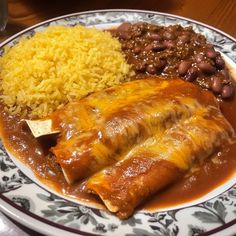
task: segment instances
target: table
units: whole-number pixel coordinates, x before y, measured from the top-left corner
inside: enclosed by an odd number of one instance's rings
[[[8,23],[5,31],[0,33],[0,42],[14,34],[32,25],[57,16],[76,12],[100,9],[140,9],[165,12],[182,16],[197,20],[215,27],[229,34],[234,37],[236,37],[236,28],[234,23],[236,18],[236,0],[161,0],[157,1],[153,0],[121,0],[117,1],[111,0],[99,0],[101,1],[93,0],[66,0],[68,1],[52,0],[48,1],[44,0],[8,0],[9,16]],[[0,235],[23,235],[23,232],[29,235],[39,236],[39,234],[0,214],[0,221],[4,223],[6,227],[9,227],[10,231],[0,231]]]
[[[213,26],[235,37],[236,37],[236,30],[235,25],[231,22],[235,22],[236,16],[236,0],[157,0],[159,1],[151,0],[144,0],[146,1],[138,0],[121,0],[117,1],[111,0],[99,0],[101,1],[93,0],[67,0],[69,1],[52,0],[48,1],[44,0],[8,0],[9,10],[9,19],[8,24],[4,33],[0,34],[0,41],[1,41],[18,32],[32,25],[45,20],[61,15],[82,11],[101,9],[126,8],[127,9],[138,9],[158,11],[170,13],[194,19]]]

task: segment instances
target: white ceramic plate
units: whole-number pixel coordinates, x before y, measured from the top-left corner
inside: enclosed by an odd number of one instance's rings
[[[157,212],[136,212],[131,218],[122,221],[104,210],[100,210],[90,206],[85,205],[59,195],[40,183],[35,177],[31,171],[12,155],[7,153],[0,142],[0,209],[19,222],[35,230],[48,235],[89,235],[124,235],[128,236],[135,235],[168,235],[172,236],[181,235],[198,235],[204,233],[210,234],[219,232],[225,235],[233,235],[236,230],[236,184],[236,174],[226,183],[203,197],[192,202],[181,205],[171,209],[163,209]],[[47,26],[56,24],[72,26],[78,24],[89,26],[95,26],[101,28],[108,28],[126,21],[132,22],[143,21],[161,25],[180,24],[184,26],[192,26],[195,31],[204,34],[207,38],[217,49],[223,53],[227,61],[232,68],[236,68],[236,40],[230,36],[212,27],[189,19],[167,14],[155,12],[134,10],[103,10],[99,11],[94,11],[77,13],[56,18],[47,21],[36,25],[21,32],[10,38],[0,45],[0,55],[4,53],[4,47],[12,45],[18,42],[22,36],[32,36],[35,32],[43,30]]]

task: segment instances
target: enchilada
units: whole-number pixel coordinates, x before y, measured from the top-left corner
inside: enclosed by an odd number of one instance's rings
[[[135,147],[120,161],[114,165],[103,170],[89,179],[86,184],[87,191],[98,195],[110,211],[114,213],[119,217],[123,219],[129,217],[133,212],[136,206],[145,200],[153,194],[177,180],[177,178],[188,171],[194,163],[202,164],[204,160],[215,152],[225,142],[231,142],[234,136],[234,132],[231,126],[225,119],[216,107],[208,107],[197,111],[195,115],[181,122],[166,130],[162,133],[158,133],[152,137],[148,138],[145,142]]]
[[[54,129],[59,130],[60,135],[56,146],[51,149],[62,169],[68,183],[72,184],[77,181],[86,178],[105,167],[113,164],[120,160],[125,153],[129,151],[132,147],[140,143],[157,132],[161,132],[179,121],[190,117],[199,109],[208,106],[217,106],[217,101],[208,93],[200,89],[196,86],[178,79],[165,80],[158,77],[134,81],[112,87],[108,89],[90,95],[80,100],[73,101],[57,111],[53,113],[51,117]]]

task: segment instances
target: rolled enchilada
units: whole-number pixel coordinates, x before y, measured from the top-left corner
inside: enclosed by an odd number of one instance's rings
[[[219,107],[209,106],[209,107],[200,109],[191,117],[181,121],[162,132],[157,133],[132,149],[124,156],[122,160],[89,178],[86,184],[86,190],[91,193],[97,194],[102,200],[108,209],[122,219],[129,217],[133,212],[135,207],[162,188],[174,182],[180,174],[185,173],[196,162],[201,163],[208,157],[215,152],[226,142],[232,142],[234,138],[234,132],[229,124],[220,112]]]
[[[60,135],[56,146],[51,149],[61,167],[68,183],[72,183],[90,176],[100,170],[121,160],[127,152],[136,145],[138,145],[149,137],[162,132],[175,124],[179,121],[191,117],[199,109],[210,106],[218,106],[216,100],[207,92],[190,83],[187,83],[179,79],[172,79],[166,80],[160,78],[140,80],[124,83],[90,95],[80,100],[73,101],[64,107],[52,114],[51,118],[55,129],[60,131]]]
[[[218,102],[212,94],[199,88],[193,84],[177,79],[164,80],[160,78],[152,78],[144,80],[139,80],[115,86],[110,88],[90,95],[80,100],[74,101],[52,114],[53,127],[61,132],[56,145],[51,149],[61,167],[66,179],[70,184],[82,179],[86,179],[84,191],[98,195],[110,211],[114,213],[121,218],[126,218],[130,216],[136,207],[150,196],[173,182],[182,174],[188,171],[194,163],[200,163],[217,151],[225,143],[235,140],[234,130],[221,113]]]

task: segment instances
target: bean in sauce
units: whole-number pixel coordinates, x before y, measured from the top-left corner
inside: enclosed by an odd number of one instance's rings
[[[198,69],[195,67],[191,67],[187,72],[186,77],[185,75],[185,80],[189,82],[192,82],[197,78],[198,74]]]
[[[212,77],[212,89],[214,93],[219,94],[222,92],[223,84],[220,78],[218,77]]]
[[[188,71],[191,66],[191,62],[187,61],[184,61],[180,62],[178,69],[178,70],[179,75],[183,75],[182,76],[187,74]]]
[[[234,93],[234,87],[232,79],[227,69],[224,61],[220,53],[216,51],[213,45],[208,42],[204,36],[193,31],[192,27],[183,27],[179,25],[162,26],[151,24],[144,22],[133,23],[125,22],[116,29],[111,31],[112,35],[118,38],[122,46],[122,49],[128,61],[133,67],[137,75],[141,74],[158,75],[162,75],[179,76],[187,81],[195,83],[205,89],[209,89],[217,96],[224,99],[232,98]]]

